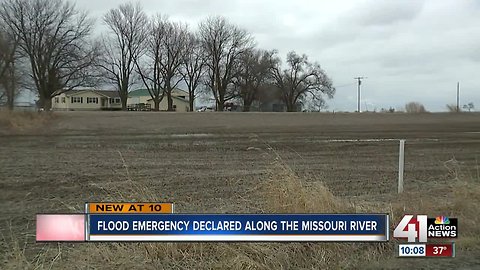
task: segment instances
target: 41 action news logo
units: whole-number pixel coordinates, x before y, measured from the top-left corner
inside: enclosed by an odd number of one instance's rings
[[[393,235],[394,238],[407,238],[409,242],[416,242],[417,238],[419,242],[427,242],[427,238],[457,238],[458,221],[457,218],[449,218],[445,216],[439,216],[435,218],[429,218],[425,215],[417,215],[416,217],[413,215],[404,215],[404,216],[395,229]]]

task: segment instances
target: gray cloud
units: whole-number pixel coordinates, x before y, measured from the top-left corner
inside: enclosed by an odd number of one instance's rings
[[[364,26],[381,26],[390,25],[406,21],[410,21],[414,19],[419,15],[423,8],[424,4],[424,0],[395,1],[387,0],[369,0],[357,5],[356,9],[351,11],[356,13],[351,17],[353,23],[358,23]]]

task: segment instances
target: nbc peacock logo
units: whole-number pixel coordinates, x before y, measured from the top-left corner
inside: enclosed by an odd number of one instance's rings
[[[456,238],[458,233],[458,222],[457,218],[451,218],[442,215],[435,218],[427,218],[427,232],[428,238]]]
[[[444,216],[437,216],[434,223],[437,225],[446,225],[450,224],[450,221],[448,217]]]

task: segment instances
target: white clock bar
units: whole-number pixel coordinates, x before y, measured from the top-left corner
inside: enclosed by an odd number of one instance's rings
[[[401,257],[425,257],[426,255],[426,244],[399,244],[398,247],[398,256]]]

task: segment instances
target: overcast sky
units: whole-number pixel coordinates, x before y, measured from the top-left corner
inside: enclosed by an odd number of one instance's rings
[[[480,70],[480,1],[474,0],[367,0],[363,1],[273,0],[140,0],[141,4],[149,15],[159,13],[168,15],[172,20],[188,22],[193,28],[202,20],[210,15],[221,15],[252,33],[261,48],[278,50],[283,59],[289,50],[307,54],[312,61],[318,61],[337,87],[337,92],[333,100],[328,101],[329,109],[355,111],[356,107],[356,85],[353,78],[357,76],[369,77],[362,83],[362,111],[391,107],[400,108],[408,101],[418,101],[424,104],[429,111],[443,111],[447,103],[452,104],[456,103],[456,83],[460,81],[461,105],[473,101],[480,110]],[[89,10],[97,19],[98,29],[102,28],[101,16],[110,9],[118,6],[122,2],[115,0],[76,0],[78,7]]]

